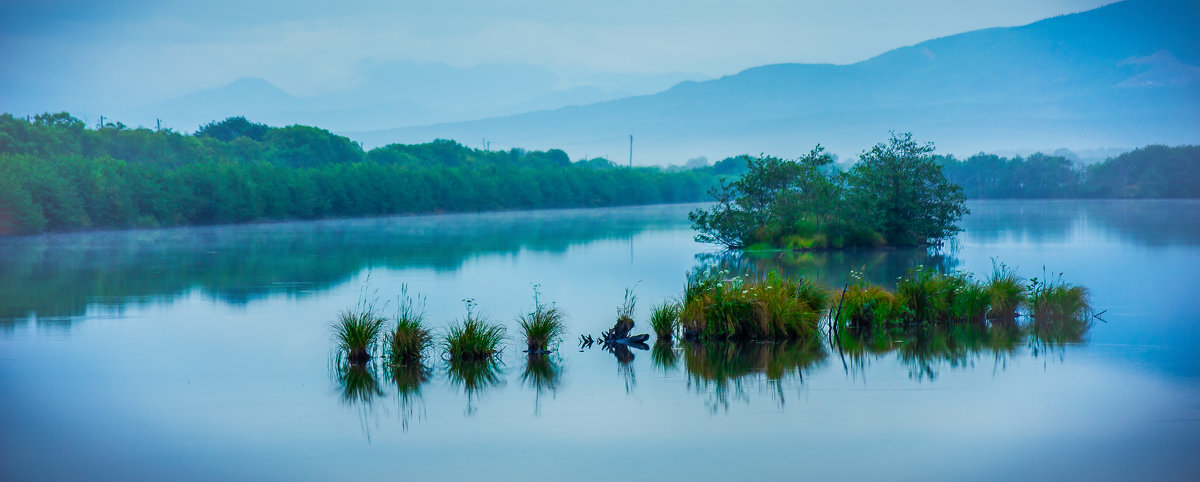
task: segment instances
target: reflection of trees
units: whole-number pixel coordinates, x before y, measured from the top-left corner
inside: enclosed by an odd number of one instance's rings
[[[0,325],[25,321],[35,316],[40,320],[65,320],[84,314],[89,304],[114,307],[173,299],[197,288],[232,305],[279,293],[301,295],[335,285],[370,267],[455,269],[474,256],[530,250],[562,253],[575,244],[601,239],[624,239],[642,231],[676,225],[686,217],[687,206],[657,206],[653,207],[402,217],[100,233],[85,233],[29,237],[0,238],[0,306]]]
[[[957,258],[933,249],[914,248],[910,249],[870,249],[831,251],[777,252],[755,252],[751,253],[731,252],[702,253],[697,255],[700,266],[714,267],[742,275],[763,276],[772,271],[794,278],[804,277],[826,287],[841,286],[847,282],[851,271],[862,272],[867,281],[884,286],[893,286],[897,278],[905,274],[913,267],[919,265],[947,270],[955,268],[958,264]]]
[[[799,382],[803,382],[803,372],[813,368],[825,360],[827,355],[824,344],[817,342],[748,343],[727,342],[723,343],[690,343],[682,345],[683,358],[688,377],[688,385],[699,392],[711,395],[707,405],[715,412],[718,408],[728,409],[731,398],[747,399],[744,384],[765,381],[773,390],[780,404],[784,404],[783,382],[794,378]]]
[[[473,415],[477,410],[476,402],[478,397],[490,389],[503,383],[501,376],[502,370],[498,361],[493,358],[479,360],[449,360],[447,368],[447,375],[452,385],[457,387],[467,395],[467,406],[464,412],[468,415]]]
[[[1103,200],[1021,201],[993,200],[968,202],[972,214],[964,218],[963,226],[972,238],[981,242],[992,243],[1009,237],[1035,243],[1068,241],[1074,229],[1085,229],[1118,237],[1129,243],[1152,246],[1175,245],[1200,245],[1200,226],[1179,221],[1200,219],[1200,202],[1193,200]]]

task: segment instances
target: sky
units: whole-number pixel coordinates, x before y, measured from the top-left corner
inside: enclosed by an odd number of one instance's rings
[[[571,2],[560,0],[479,1],[468,0],[331,2],[327,0],[290,2],[121,0],[107,2],[54,0],[26,1],[0,0],[0,110],[98,109],[146,104],[227,83],[244,76],[263,78],[296,96],[311,96],[355,87],[357,66],[366,61],[437,61],[464,68],[483,63],[523,64],[544,67],[559,75],[564,88],[603,82],[604,74],[633,76],[683,73],[696,78],[715,78],[759,65],[787,62],[847,64],[863,60],[894,48],[979,28],[1021,25],[1048,17],[1092,9],[1112,0],[748,0],[727,2],[707,0],[612,0],[605,2]]]

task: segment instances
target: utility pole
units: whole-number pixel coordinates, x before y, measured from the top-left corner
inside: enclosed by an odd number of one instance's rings
[[[632,170],[632,165],[633,143],[633,135],[630,135],[630,139],[629,158],[629,166]]]
[[[104,126],[104,122],[105,118],[102,114],[100,117],[98,129],[102,129]]]
[[[156,119],[156,131],[161,131],[161,119]]]

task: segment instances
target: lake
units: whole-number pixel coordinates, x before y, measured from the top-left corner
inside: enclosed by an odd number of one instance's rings
[[[690,479],[1167,479],[1194,480],[1200,476],[1200,313],[1200,201],[977,201],[961,224],[965,230],[940,250],[875,250],[734,257],[693,241],[685,205],[403,217],[0,238],[0,479],[319,480],[368,478],[433,480]],[[617,353],[578,347],[578,337],[610,328],[627,287],[637,295],[637,332],[647,332],[650,306],[682,292],[687,272],[701,265],[806,276],[838,290],[853,271],[886,285],[917,264],[963,270],[986,278],[995,259],[1029,277],[1058,278],[1088,287],[1100,317],[1078,338],[1045,340],[991,333],[924,340],[888,340],[889,349],[852,351],[826,345],[673,346]],[[507,325],[510,337],[498,370],[481,374],[451,373],[438,354],[424,373],[347,375],[335,369],[330,325],[339,312],[367,298],[391,311],[404,287],[425,299],[426,317],[438,331],[465,315],[468,298],[489,318]],[[568,331],[559,350],[546,365],[528,366],[513,319],[532,309],[534,286],[568,315]]]

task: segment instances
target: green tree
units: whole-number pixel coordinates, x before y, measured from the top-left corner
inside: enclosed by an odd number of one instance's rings
[[[906,246],[940,242],[960,230],[955,224],[968,210],[965,206],[965,196],[961,187],[947,180],[940,166],[934,160],[932,143],[919,144],[912,139],[911,133],[893,134],[887,142],[877,144],[862,154],[847,176],[848,200],[852,208],[855,223],[869,227],[882,234],[889,245]]]
[[[744,157],[747,167],[746,174],[732,181],[722,180],[709,192],[716,204],[711,210],[699,209],[688,214],[697,232],[696,241],[719,244],[731,249],[743,248],[755,242],[778,242],[780,236],[791,234],[800,224],[822,224],[827,222],[837,203],[838,186],[831,177],[829,167],[834,160],[818,145],[807,155],[793,161],[770,156],[755,158]]]

